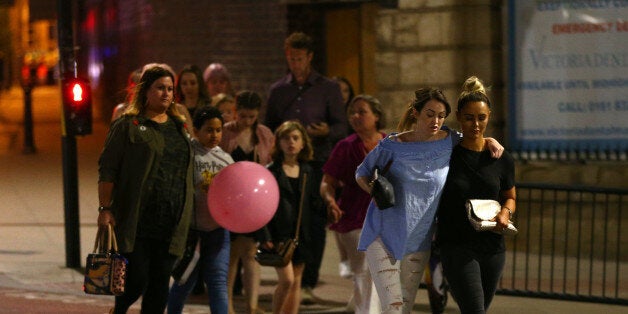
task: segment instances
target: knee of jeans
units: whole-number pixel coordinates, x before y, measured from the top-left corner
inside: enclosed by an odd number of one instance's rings
[[[382,274],[387,273],[392,273],[401,271],[397,268],[391,267],[393,268],[387,268],[378,270],[378,273]]]
[[[403,307],[403,303],[401,302],[395,302],[390,304],[389,304],[387,308],[383,309],[382,308],[382,313],[389,314],[396,314],[401,313],[402,307]]]

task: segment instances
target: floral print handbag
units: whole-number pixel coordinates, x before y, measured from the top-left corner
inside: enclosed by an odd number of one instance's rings
[[[108,225],[107,229],[99,228],[96,237],[93,253],[90,253],[87,258],[85,272],[83,288],[84,292],[88,294],[113,295],[119,296],[124,293],[127,264],[127,259],[118,253],[117,241],[112,226]]]

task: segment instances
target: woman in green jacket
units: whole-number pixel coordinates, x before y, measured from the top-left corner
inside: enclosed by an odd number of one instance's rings
[[[193,206],[192,159],[190,136],[186,130],[185,118],[178,111],[174,101],[174,75],[163,67],[156,66],[145,70],[136,89],[133,101],[121,117],[112,124],[99,160],[99,176],[98,191],[100,204],[98,222],[100,228],[113,224],[118,240],[119,250],[128,260],[125,294],[116,297],[114,313],[124,313],[142,295],[142,313],[163,313],[167,301],[170,275],[174,262],[184,249]]]

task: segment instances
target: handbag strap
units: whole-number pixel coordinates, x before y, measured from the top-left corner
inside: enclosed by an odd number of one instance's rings
[[[97,253],[101,252],[98,250],[104,245],[103,240],[104,235],[103,232],[103,228],[99,227],[98,226],[97,234],[96,234],[94,246],[93,253]]]
[[[115,233],[111,224],[108,224],[107,229],[99,227],[97,233],[95,241],[93,253],[101,253],[118,252],[117,237],[116,239]]]
[[[117,239],[113,228],[110,223],[108,226],[111,246],[109,246],[109,252],[112,252],[117,253],[118,251]]]
[[[307,173],[303,173],[302,185],[301,192],[301,196],[299,204],[299,209],[296,227],[295,235],[294,239],[298,244],[298,240],[300,231],[300,226],[302,215],[302,211],[305,195],[306,182],[307,178]]]

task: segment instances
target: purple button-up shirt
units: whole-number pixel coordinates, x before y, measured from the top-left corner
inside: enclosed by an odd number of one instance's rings
[[[264,124],[274,131],[283,122],[294,119],[299,120],[305,127],[312,123],[325,122],[329,125],[330,131],[329,136],[322,138],[311,138],[314,149],[314,160],[322,163],[326,161],[334,144],[346,136],[348,125],[343,101],[339,85],[335,82],[312,70],[304,85],[299,86],[290,73],[273,84],[270,89],[265,120]]]

